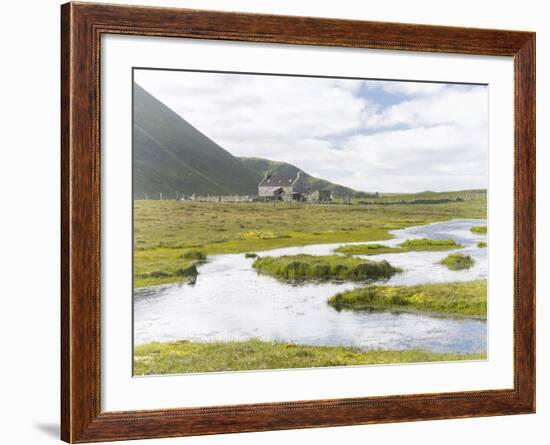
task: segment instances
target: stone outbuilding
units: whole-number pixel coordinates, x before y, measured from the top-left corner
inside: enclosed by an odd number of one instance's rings
[[[332,201],[332,196],[330,190],[317,190],[313,192],[308,196],[308,200],[313,203],[327,203]]]

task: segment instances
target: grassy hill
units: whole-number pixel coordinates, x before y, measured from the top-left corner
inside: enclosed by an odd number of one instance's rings
[[[294,165],[283,162],[274,161],[262,158],[248,157],[241,157],[240,159],[248,169],[254,172],[258,182],[262,179],[266,173],[271,173],[277,175],[282,175],[294,177],[300,169]],[[307,192],[323,189],[324,190],[331,190],[334,197],[346,197],[353,196],[358,197],[365,194],[364,193],[318,178],[312,176],[302,171],[302,180]]]
[[[133,127],[134,145],[134,199],[158,199],[160,193],[166,198],[175,198],[177,194],[212,194],[217,195],[240,194],[255,194],[257,190],[257,175],[244,166],[241,160],[232,155],[191,125],[170,109],[138,85],[134,83],[134,123]]]
[[[216,195],[257,195],[257,186],[267,171],[275,174],[295,176],[299,169],[290,164],[257,158],[237,158],[217,144],[137,84],[134,84],[134,123],[133,127],[134,147],[134,199],[158,199],[161,193],[164,199],[172,199],[183,194]],[[307,191],[322,189],[332,190],[335,197],[360,196],[359,192],[312,176],[303,172],[304,183]]]

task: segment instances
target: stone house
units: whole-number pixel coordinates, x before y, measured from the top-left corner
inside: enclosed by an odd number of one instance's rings
[[[258,196],[263,198],[296,200],[300,199],[304,189],[301,177],[301,173],[299,170],[296,176],[294,177],[286,175],[275,175],[267,172],[264,177],[258,185]]]

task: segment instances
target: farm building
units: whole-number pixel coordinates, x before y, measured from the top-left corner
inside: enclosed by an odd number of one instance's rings
[[[331,202],[332,200],[332,196],[330,190],[317,190],[313,192],[308,196],[308,200],[313,203],[322,203]]]
[[[301,200],[303,189],[303,185],[301,179],[301,172],[298,170],[296,177],[294,177],[283,175],[274,175],[267,173],[259,184],[258,187],[258,195],[263,198],[297,200]]]

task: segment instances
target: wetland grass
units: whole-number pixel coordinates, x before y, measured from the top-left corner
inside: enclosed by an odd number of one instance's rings
[[[339,280],[366,281],[383,278],[389,278],[401,270],[392,266],[385,260],[379,261],[363,260],[348,256],[332,255],[324,256],[302,255],[290,255],[277,257],[263,257],[255,260],[253,266],[256,270],[284,280],[306,281],[317,280]]]
[[[322,346],[299,345],[290,343],[263,341],[254,339],[243,341],[215,342],[196,342],[182,341],[170,343],[153,343],[137,346],[134,350],[134,375],[151,375],[199,372],[234,371],[291,368],[301,368],[401,363],[421,363],[439,361],[477,360],[485,359],[487,354],[457,354],[439,353],[417,350],[396,351],[388,350],[373,350],[365,351],[352,347]]]
[[[474,226],[470,228],[470,231],[475,234],[487,234],[487,226]]]
[[[356,289],[336,294],[328,300],[328,304],[339,311],[343,310],[360,311],[376,309],[383,310],[407,310],[437,313],[461,316],[470,316],[482,318],[486,318],[487,310],[487,280],[472,280],[474,281],[429,284],[410,286],[369,286],[364,288]]]
[[[471,256],[458,253],[456,254],[452,254],[443,259],[440,263],[444,265],[451,270],[462,270],[471,268],[475,262]]]

